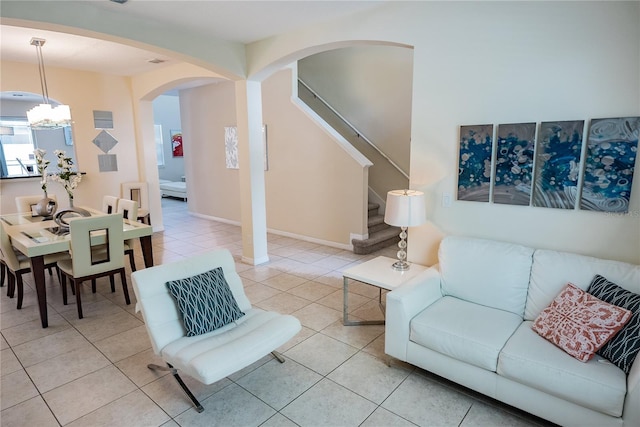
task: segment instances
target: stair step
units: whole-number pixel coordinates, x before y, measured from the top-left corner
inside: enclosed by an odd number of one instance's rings
[[[370,228],[377,225],[382,224],[384,224],[384,216],[382,215],[374,215],[376,216],[371,216],[368,218],[368,222],[367,226]]]
[[[369,202],[368,205],[368,216],[370,217],[379,215],[378,214],[378,210],[380,206],[378,203],[373,203]]]
[[[369,234],[369,238],[364,240],[354,239],[352,240],[353,250],[355,254],[368,254],[397,243],[400,239],[399,238],[400,229],[397,227],[387,227],[389,228]]]

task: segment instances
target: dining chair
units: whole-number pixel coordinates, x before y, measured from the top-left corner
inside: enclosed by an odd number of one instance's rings
[[[18,213],[33,213],[33,208],[38,202],[45,197],[41,194],[37,195],[19,196],[15,197],[16,208]],[[52,194],[48,197],[54,200],[58,200],[55,194]]]
[[[125,182],[121,184],[121,198],[133,200],[138,203],[138,207],[137,220],[141,221],[151,226],[149,206],[148,183],[146,182]]]
[[[15,197],[16,208],[18,213],[33,213],[33,206],[43,199],[44,195],[29,195],[27,196],[19,196]],[[50,265],[48,269],[50,277],[53,273],[52,268]],[[55,194],[53,194],[49,197],[54,200],[58,200]]]
[[[67,305],[67,296],[66,281],[68,277],[75,291],[78,315],[79,320],[83,318],[81,299],[81,284],[85,281],[108,276],[112,278],[119,273],[121,281],[126,304],[130,304],[124,264],[123,219],[122,214],[116,214],[83,218],[74,218],[69,221],[70,225],[71,247],[71,259],[59,261],[57,265],[60,269],[64,304]],[[92,243],[92,238],[104,237],[104,242]],[[103,248],[93,249],[101,246]]]
[[[15,291],[17,287],[17,309],[21,309],[23,301],[24,287],[22,275],[31,272],[31,267],[30,258],[15,250],[11,244],[10,238],[5,229],[5,224],[0,221],[0,262],[3,266],[6,273],[8,283],[7,290],[7,295],[12,299],[15,295]],[[50,270],[56,266],[58,261],[61,261],[69,257],[68,253],[44,255],[44,266]]]
[[[109,214],[116,213],[117,211],[117,207],[119,198],[115,196],[105,195],[103,198],[102,208],[102,212]]]
[[[124,219],[128,219],[130,220],[137,221],[138,216],[138,204],[133,200],[123,199],[119,199],[117,209],[117,213],[121,213]],[[136,271],[136,267],[134,259],[134,239],[129,239],[124,241],[124,252],[129,258],[131,269],[132,271]]]

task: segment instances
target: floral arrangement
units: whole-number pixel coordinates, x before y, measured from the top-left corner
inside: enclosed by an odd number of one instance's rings
[[[73,206],[73,191],[81,181],[82,177],[81,173],[72,170],[73,165],[73,161],[71,157],[67,157],[65,151],[59,150],[55,150],[54,153],[58,159],[57,164],[59,172],[56,174],[51,175],[51,179],[60,183],[63,185],[69,197],[70,205]]]
[[[36,163],[38,173],[41,175],[41,187],[44,192],[46,197],[47,191],[47,168],[51,161],[45,159],[46,150],[40,149],[35,149],[34,152]]]

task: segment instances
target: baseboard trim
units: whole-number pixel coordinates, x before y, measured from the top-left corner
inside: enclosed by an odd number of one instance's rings
[[[353,247],[351,243],[346,244],[324,240],[289,232],[268,228],[267,232],[275,235],[292,238],[308,242],[350,251],[353,251]],[[189,214],[199,218],[207,219],[232,225],[241,226],[240,222],[222,218],[197,213],[189,212]],[[361,240],[368,238],[368,235],[362,235],[351,233],[349,243],[354,238]],[[253,259],[249,262],[252,263]]]

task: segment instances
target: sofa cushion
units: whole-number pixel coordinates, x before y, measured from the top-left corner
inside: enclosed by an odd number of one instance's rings
[[[508,341],[500,353],[497,373],[507,378],[590,409],[616,417],[621,416],[626,390],[626,377],[623,371],[605,359],[597,355],[587,363],[580,362],[538,335],[531,328],[532,322],[525,321]]]
[[[237,320],[245,314],[240,309],[226,280],[221,266],[209,271],[186,278],[170,281],[166,283],[171,294],[175,299],[180,311],[187,336],[190,337],[207,333],[222,327]]]
[[[640,349],[640,294],[633,293],[626,290],[609,281],[600,275],[596,275],[587,291],[594,296],[604,301],[629,310],[633,313],[629,321],[610,341],[606,342],[597,353],[609,360],[628,374],[635,359]]]
[[[439,250],[439,264],[442,278],[441,283],[443,294],[490,307],[511,312],[522,317],[525,306],[531,268],[533,249],[518,245],[494,241],[454,236],[448,236],[441,242]]]
[[[430,349],[481,368],[495,372],[499,353],[508,339],[522,321],[521,317],[510,312],[496,309],[469,302],[449,296],[445,296],[434,303],[411,320],[410,327],[410,340]]]
[[[586,290],[589,286],[594,276],[599,274],[614,282],[620,286],[634,293],[640,293],[640,266],[630,264],[622,262],[602,259],[570,253],[547,250],[536,250],[533,256],[533,263],[524,320],[534,320],[544,308],[546,308],[567,283],[572,283],[581,289]]]
[[[586,362],[592,358],[597,351],[627,323],[631,316],[630,311],[602,301],[569,283],[556,297],[549,306],[543,310],[533,323],[532,327],[534,331],[582,362]]]

